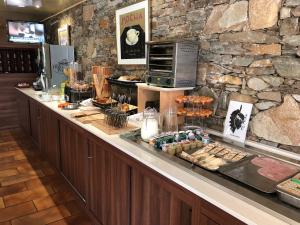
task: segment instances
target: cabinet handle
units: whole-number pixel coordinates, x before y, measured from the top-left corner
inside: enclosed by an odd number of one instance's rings
[[[93,159],[93,157],[89,156],[88,159]]]

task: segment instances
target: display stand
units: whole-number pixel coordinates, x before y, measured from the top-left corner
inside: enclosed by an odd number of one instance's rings
[[[165,88],[154,86],[148,85],[145,83],[139,83],[138,85],[137,83],[138,91],[138,112],[143,112],[147,101],[155,101],[159,100],[160,104],[160,112],[164,112],[172,106],[174,106],[176,97],[181,96],[179,95],[184,95],[184,91],[191,90],[195,89],[193,88],[195,87],[174,88]]]

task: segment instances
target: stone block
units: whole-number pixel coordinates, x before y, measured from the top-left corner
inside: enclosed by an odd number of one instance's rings
[[[204,29],[204,33],[209,34],[217,33],[221,33],[225,31],[237,31],[241,30],[246,26],[248,19],[248,2],[246,1],[240,1],[230,5],[228,4],[218,5],[214,7],[212,12],[208,19],[208,20]]]
[[[280,41],[278,37],[269,35],[264,32],[250,31],[246,31],[244,32],[232,33],[228,33],[220,34],[220,36],[219,38],[221,42],[232,42],[251,43],[268,44],[275,43],[279,43],[279,41]]]
[[[287,7],[282,7],[280,11],[280,19],[285,19],[291,17],[291,8]]]
[[[250,66],[251,68],[254,67],[258,68],[267,67],[271,67],[273,65],[271,61],[271,59],[264,59],[260,60],[257,60],[253,62]]]
[[[294,35],[299,33],[299,27],[298,18],[289,18],[282,20],[280,26],[280,35]]]
[[[263,112],[258,113],[252,120],[251,127],[251,132],[259,137],[263,138],[266,140],[287,145],[300,146],[300,138],[299,134],[300,126],[300,110],[299,105],[292,96],[287,95],[284,99],[284,102],[281,106],[274,108],[268,110]]]
[[[95,5],[86,5],[84,6],[83,7],[83,21],[88,21],[92,20],[92,19],[94,15],[94,13]]]
[[[253,104],[257,102],[257,99],[249,95],[237,93],[231,93],[229,97],[230,100],[244,102],[248,103]]]
[[[255,59],[251,56],[236,56],[238,57],[234,57],[232,61],[232,64],[236,66],[245,66],[243,67],[249,66],[253,61]]]
[[[300,17],[300,6],[298,6],[292,10],[292,14],[296,17]]]
[[[225,76],[221,76],[218,80],[219,83],[228,84],[240,86],[238,85],[242,85],[242,81],[240,77],[236,76],[228,75],[223,75]]]
[[[278,74],[283,77],[293,79],[300,80],[300,60],[296,58],[292,57],[278,57],[273,59],[273,64]]]
[[[300,4],[300,0],[286,0],[285,5],[286,6],[299,6]]]
[[[281,93],[279,92],[275,92],[272,91],[268,92],[261,92],[257,94],[257,96],[259,99],[272,101],[281,102]]]
[[[272,27],[277,24],[278,18],[278,13],[281,6],[282,0],[249,0],[249,17],[250,27],[252,30],[256,30],[261,29]]]
[[[274,71],[273,67],[251,67],[246,69],[246,74],[249,75],[253,76],[266,75],[274,74],[275,73],[275,69]]]
[[[274,87],[278,87],[284,83],[284,78],[281,77],[277,77],[273,75],[267,75],[263,76],[260,76],[261,80],[262,79],[270,85]]]
[[[263,111],[261,110],[266,110],[271,108],[277,105],[276,104],[276,103],[268,101],[264,102],[260,102],[255,104],[255,107],[260,110]]]
[[[228,55],[242,55],[246,52],[244,48],[243,49],[241,44],[232,44],[223,42],[213,41],[215,42],[210,42],[210,51],[217,54]]]
[[[245,54],[254,55],[272,55],[276,56],[281,55],[281,45],[279,44],[270,44],[266,45],[262,44],[254,44],[250,45],[244,45],[244,48],[250,51]]]
[[[103,29],[108,29],[110,25],[109,20],[107,19],[101,19],[99,22],[99,27]]]
[[[283,39],[283,43],[293,46],[300,46],[300,35],[291,35],[289,36],[285,36]]]
[[[261,91],[269,87],[269,86],[264,80],[254,77],[255,78],[250,78],[247,83],[248,87],[252,89],[257,91]]]

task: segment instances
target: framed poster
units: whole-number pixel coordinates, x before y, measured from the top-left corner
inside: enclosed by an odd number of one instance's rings
[[[116,11],[116,32],[117,46],[118,64],[146,64],[146,46],[145,42],[149,41],[149,4],[148,0],[142,2],[117,10]]]
[[[67,25],[58,29],[58,44],[61,45],[67,46],[70,45],[70,39],[69,30],[69,26]]]
[[[230,101],[224,126],[224,128],[223,137],[232,140],[236,142],[243,143],[245,142],[247,131],[251,114],[252,110],[253,104],[235,101]]]

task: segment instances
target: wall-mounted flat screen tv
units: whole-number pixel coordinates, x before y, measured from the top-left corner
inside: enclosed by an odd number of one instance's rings
[[[8,35],[8,39],[10,42],[27,43],[44,43],[45,39],[44,34],[44,25],[41,23],[32,22],[20,21],[7,21]]]

